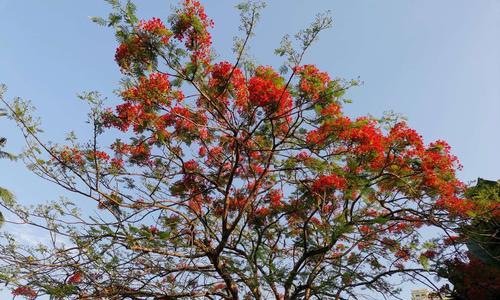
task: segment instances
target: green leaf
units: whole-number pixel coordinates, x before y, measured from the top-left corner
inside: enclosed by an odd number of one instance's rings
[[[108,24],[109,27],[113,27],[119,23],[121,21],[122,17],[122,16],[114,14],[110,14],[108,18],[109,23]]]
[[[389,220],[388,218],[380,216],[379,216],[372,220],[373,225],[374,224],[384,224],[388,222]]]
[[[132,26],[134,24],[138,21],[138,19],[135,14],[136,10],[136,6],[135,5],[132,1],[127,1],[126,7],[126,11],[127,17]]]
[[[419,260],[421,264],[425,270],[429,270],[430,266],[429,264],[429,260],[428,257],[424,256],[425,255],[420,255]]]
[[[101,26],[105,26],[109,23],[106,20],[101,17],[94,16],[90,16],[92,17],[89,17],[91,21]]]
[[[164,239],[168,239],[170,236],[170,232],[166,231],[162,231],[164,232],[160,232],[158,235],[159,238],[163,240]]]
[[[14,196],[11,192],[4,188],[0,187],[0,198],[3,202],[5,204],[8,206],[12,206],[13,205],[15,200]]]

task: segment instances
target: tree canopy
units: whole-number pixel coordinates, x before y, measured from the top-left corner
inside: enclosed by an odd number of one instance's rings
[[[11,198],[0,203],[12,219],[5,221],[31,225],[49,233],[47,242],[36,246],[20,244],[9,232],[3,232],[0,247],[0,281],[11,287],[14,295],[33,299],[47,295],[57,299],[361,299],[367,289],[383,295],[396,295],[400,289],[390,279],[397,276],[432,284],[426,277],[437,272],[437,262],[450,257],[459,247],[455,232],[459,224],[485,208],[464,197],[464,184],[455,177],[460,165],[447,143],[441,140],[426,144],[420,135],[398,116],[350,118],[343,111],[347,92],[357,81],[334,78],[314,65],[303,63],[303,56],[322,31],[332,26],[330,15],[318,15],[310,26],[291,37],[285,37],[276,53],[284,64],[279,68],[257,64],[248,58],[247,50],[264,3],[249,2],[237,5],[241,18],[241,36],[235,39],[233,62],[215,59],[211,30],[214,24],[198,1],[183,0],[168,19],[139,20],[133,3],[108,0],[113,9],[108,18],[92,18],[96,23],[113,28],[118,42],[115,59],[124,77],[118,96],[120,104],[111,106],[95,91],[80,95],[90,106],[89,121],[93,134],[83,141],[70,134],[65,144],[49,143],[40,138],[41,127],[30,104],[19,99],[9,102],[2,97],[2,102],[25,136],[27,148],[21,156],[32,172],[79,198],[95,202],[96,211],[81,210],[82,203],[68,199],[42,204],[34,208],[24,207]],[[436,233],[427,238],[421,232],[430,228]]]

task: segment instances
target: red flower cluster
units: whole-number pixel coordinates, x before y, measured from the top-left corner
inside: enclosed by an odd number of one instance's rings
[[[151,150],[149,146],[145,143],[144,142],[130,147],[130,151],[131,159],[132,159],[139,162],[148,161],[150,156],[150,152]]]
[[[389,141],[392,143],[393,147],[397,146],[400,151],[407,147],[410,147],[412,151],[408,154],[414,154],[423,150],[424,148],[424,144],[421,136],[413,129],[409,128],[405,122],[399,122],[393,126],[390,131],[388,137]]]
[[[13,290],[12,290],[11,294],[14,296],[23,296],[29,299],[35,299],[37,296],[37,292],[31,288],[27,286],[20,286]]]
[[[318,129],[311,130],[306,137],[306,141],[310,146],[315,148],[324,144],[329,138],[333,138],[337,135],[344,131],[348,130],[351,125],[351,120],[347,117],[343,116],[339,116],[339,117],[326,120]]]
[[[358,119],[352,126],[343,131],[339,133],[339,138],[345,141],[350,144],[352,149],[353,153],[361,155],[371,153],[382,154],[379,156],[383,156],[384,149],[384,137],[380,129],[376,127],[376,122],[372,120],[364,119]]]
[[[69,283],[67,284],[75,284],[80,283],[83,277],[83,273],[79,272],[76,272],[68,278],[67,282]]]
[[[134,61],[138,62],[142,64],[148,64],[149,58],[144,55],[142,50],[145,50],[144,44],[143,46],[139,37],[133,37],[130,41],[121,43],[117,48],[115,52],[115,59],[117,63],[120,67],[123,72],[125,72],[129,70]]]
[[[102,160],[106,161],[110,159],[110,157],[106,152],[95,150],[97,151],[93,151],[93,150],[89,152],[89,156],[93,161],[93,159]]]
[[[135,163],[142,164],[149,162],[150,154],[151,150],[149,145],[143,141],[137,141],[131,145],[125,144],[120,141],[117,141],[111,146],[119,157],[123,155],[129,155],[131,160]],[[122,167],[123,163],[122,159],[116,158],[112,163],[112,167],[114,162],[117,167]]]
[[[452,245],[458,242],[459,242],[460,238],[460,236],[453,235],[448,237],[444,240],[444,244],[447,245]]]
[[[347,183],[346,179],[335,174],[330,174],[332,175],[323,175],[318,178],[313,182],[312,186],[312,190],[315,192],[319,193],[320,192],[324,192],[333,189],[343,190],[347,187]]]
[[[130,88],[122,92],[125,102],[116,107],[116,116],[110,109],[103,114],[103,122],[105,126],[118,128],[123,131],[127,131],[132,124],[136,133],[141,133],[147,128],[154,128],[154,131],[158,133],[156,139],[159,136],[165,137],[169,134],[164,129],[173,124],[178,108],[171,109],[171,113],[163,116],[159,116],[158,112],[169,108],[174,100],[181,102],[184,97],[181,91],[172,91],[167,75],[159,73],[153,73],[146,77],[141,77],[138,85]]]
[[[360,226],[359,227],[359,232],[362,234],[368,234],[372,232],[373,231],[371,227],[366,225],[362,225]]]
[[[450,153],[451,147],[445,142],[439,140],[430,144],[427,149],[419,153],[422,162],[421,169],[423,176],[422,184],[430,191],[438,194],[439,198],[436,202],[436,205],[447,210],[451,213],[460,216],[467,216],[468,212],[474,209],[474,204],[469,200],[461,198],[458,196],[465,188],[464,184],[455,178],[455,168],[461,169],[458,158]]]
[[[411,254],[409,249],[405,248],[401,248],[397,250],[395,254],[395,257],[399,258],[405,261],[409,260],[410,258],[410,254]]]
[[[159,234],[158,233],[159,231],[157,227],[155,226],[150,226],[149,228],[149,232],[153,235]]]
[[[190,173],[194,172],[199,168],[199,164],[197,162],[193,160],[188,160],[190,161],[185,162],[183,166],[184,169],[186,173]]]
[[[321,109],[321,115],[326,118],[334,118],[340,116],[341,112],[341,110],[340,106],[336,103],[330,103]]]
[[[223,289],[227,286],[226,285],[225,283],[218,283],[214,285],[213,285],[211,289],[213,291],[218,291]]]
[[[422,168],[427,178],[427,184],[432,185],[437,185],[441,183],[440,180],[435,176],[438,174],[454,175],[456,165],[460,169],[461,167],[456,156],[450,154],[451,148],[446,142],[442,141],[438,141],[430,144],[423,157]]]
[[[209,27],[213,27],[213,21],[208,18],[204,10],[204,7],[200,5],[200,2],[195,0],[185,0],[182,6],[173,17],[172,22],[172,31],[174,32],[175,38],[180,41],[184,40],[185,47],[192,52],[191,58],[191,62],[196,65],[200,63],[204,64],[208,64],[210,58],[211,40],[211,36],[208,30]]]
[[[103,115],[103,122],[105,126],[109,127],[113,127],[117,128],[122,131],[127,131],[138,115],[141,109],[139,104],[133,104],[129,102],[126,102],[117,106],[116,107],[116,117],[111,110],[106,111]]]
[[[268,195],[270,202],[270,206],[273,208],[277,208],[283,206],[283,202],[282,201],[283,195],[281,191],[280,190],[272,189],[268,194]]]
[[[211,96],[216,97],[226,105],[229,105],[228,97],[231,96],[234,100],[236,107],[242,109],[246,108],[248,97],[248,91],[246,87],[246,81],[242,72],[239,68],[235,68],[230,62],[221,62],[212,66],[211,76],[208,85]]]
[[[59,154],[59,158],[64,164],[73,165],[80,165],[84,164],[83,156],[82,152],[77,148],[75,147],[69,148],[71,147],[65,147]]]
[[[256,209],[254,214],[256,218],[263,218],[267,216],[271,213],[270,209],[267,207],[260,207]]]
[[[302,97],[310,99],[314,101],[319,100],[322,93],[328,89],[328,86],[331,81],[328,73],[319,71],[314,65],[306,65],[296,68],[296,72],[300,75],[299,88]]]
[[[429,249],[422,253],[422,256],[426,257],[430,259],[434,259],[438,254],[435,250]]]
[[[110,164],[111,168],[118,170],[123,168],[124,164],[123,160],[119,158],[112,158]]]
[[[285,88],[285,81],[281,76],[270,67],[259,66],[255,71],[255,75],[250,79],[248,84],[249,96],[249,102],[253,105],[261,107],[269,114],[277,113],[278,115],[285,116],[291,109],[293,104],[291,96]]]
[[[202,204],[201,199],[198,198],[200,197],[194,197],[188,201],[188,207],[194,212],[198,214],[201,213],[202,208]]]
[[[158,73],[152,73],[147,77],[141,77],[138,85],[128,89],[122,92],[122,95],[125,100],[142,103],[143,105],[150,106],[153,104],[170,105],[171,101],[173,97],[177,98],[179,101],[182,100],[182,96],[177,93],[173,95],[171,93],[170,83],[166,74]]]
[[[229,205],[229,209],[232,211],[237,210],[241,210],[245,207],[248,202],[248,198],[246,198],[242,195],[238,195],[234,197],[236,198],[230,198]]]
[[[300,152],[296,155],[296,159],[300,161],[304,161],[308,159],[310,156],[306,151],[302,151]]]
[[[162,43],[164,44],[168,44],[169,38],[171,37],[172,33],[168,30],[160,19],[156,18],[153,18],[147,21],[140,21],[139,24],[139,28],[143,31],[149,32],[151,34],[160,37]]]
[[[399,233],[403,232],[410,227],[410,224],[408,223],[402,222],[398,222],[388,227],[388,232],[393,233]],[[412,227],[413,231],[416,227]]]
[[[425,147],[421,137],[415,130],[411,129],[403,122],[395,124],[385,136],[375,120],[360,118],[353,122],[349,118],[339,115],[339,116],[327,119],[322,122],[319,128],[312,130],[306,135],[306,142],[313,148],[322,147],[327,144],[335,149],[335,152],[346,152],[352,154],[352,158],[357,160],[357,170],[346,169],[357,174],[367,170],[381,170],[389,167],[393,173],[403,176],[410,176],[415,181],[414,185],[423,192],[435,196],[437,200],[436,205],[456,215],[465,216],[475,208],[471,202],[459,197],[463,187],[462,183],[455,179],[455,168],[461,168],[456,157],[450,154],[450,148],[444,141],[437,141]],[[379,184],[382,189],[392,189],[394,183],[387,182]],[[408,193],[414,193],[414,189],[408,191]]]
[[[173,125],[178,133],[187,132],[193,132],[200,128],[194,123],[195,115],[188,109],[182,106],[176,106],[171,109],[171,113],[164,116],[166,125],[170,126]]]
[[[169,40],[173,33],[166,28],[160,19],[154,18],[147,21],[140,21],[128,38],[120,44],[115,53],[115,60],[121,68],[123,72],[128,72],[133,67],[144,69],[152,63],[154,59],[154,50],[152,53],[151,49],[157,48],[168,44]]]
[[[444,194],[436,201],[436,205],[449,211],[451,215],[462,216],[467,216],[468,213],[474,210],[475,207],[473,202],[467,199],[459,198],[453,195]]]

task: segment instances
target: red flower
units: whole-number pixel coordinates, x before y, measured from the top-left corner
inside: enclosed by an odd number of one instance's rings
[[[171,102],[172,99],[176,97],[176,95],[171,93],[170,83],[166,74],[158,73],[152,73],[147,77],[141,77],[137,86],[125,90],[122,94],[125,100],[130,101],[141,103],[146,106],[145,110],[153,104],[158,104],[168,106]]]
[[[345,140],[349,143],[352,143],[352,150],[357,154],[365,154],[374,153],[379,155],[379,157],[383,157],[384,151],[385,150],[384,143],[384,137],[380,129],[376,128],[376,121],[372,120],[362,119],[357,119],[355,123],[350,127],[340,133],[339,136],[341,139]]]
[[[372,232],[372,228],[366,225],[362,225],[358,227],[360,228],[359,229],[360,233],[364,234],[368,234]]]
[[[110,158],[110,157],[106,152],[100,151],[96,151],[92,153],[91,152],[91,157],[92,156],[99,160],[109,160]]]
[[[321,176],[313,182],[312,189],[315,192],[319,193],[320,192],[324,192],[333,189],[337,189],[342,190],[346,188],[347,187],[347,183],[346,179],[335,174],[330,174],[332,175],[323,175]]]
[[[270,202],[270,206],[274,208],[283,206],[282,199],[283,195],[281,191],[277,190],[271,190],[268,195],[269,197]]]
[[[213,27],[213,21],[208,18],[204,11],[204,7],[200,5],[199,1],[193,0],[185,0],[181,8],[177,12],[172,20],[172,30],[176,39],[184,42],[186,49],[192,51],[191,60],[194,64],[208,64],[210,58],[211,40],[211,36],[208,30],[209,27]]]
[[[116,118],[108,118],[105,122],[106,125],[115,127],[122,131],[127,131],[128,129],[139,113],[140,109],[139,105],[134,105],[130,102],[126,102],[121,104],[116,107],[117,114]]]
[[[161,20],[157,18],[153,18],[147,21],[140,21],[139,24],[139,28],[144,31],[148,32],[154,36],[160,37],[161,42],[164,44],[168,44],[168,42],[172,34],[165,26]]]
[[[423,255],[423,256],[428,258],[431,259],[435,258],[437,256],[437,252],[433,250],[428,250],[421,254]]]
[[[416,151],[423,151],[423,141],[421,136],[413,129],[409,128],[405,122],[399,122],[391,129],[389,133],[388,138],[391,142],[400,146],[413,148]]]
[[[69,283],[67,284],[75,284],[80,283],[83,277],[83,273],[81,272],[76,272],[68,278],[67,282]]]
[[[218,283],[214,285],[213,285],[211,290],[215,292],[216,291],[218,291],[222,289],[226,288],[226,284],[224,283]]]
[[[74,147],[70,148],[70,147],[65,146],[63,150],[59,153],[59,158],[64,164],[71,165],[71,164],[76,165],[83,165],[84,163],[83,157],[84,157],[82,153],[78,148]]]
[[[123,160],[119,158],[112,158],[111,161],[111,167],[118,169],[124,168],[123,167]]]
[[[201,213],[202,205],[202,200],[200,195],[198,195],[189,200],[188,203],[189,208],[194,212],[198,214]]]
[[[115,59],[123,72],[128,72],[132,66],[139,67],[143,69],[150,64],[151,64],[154,59],[154,53],[152,53],[150,48],[167,44],[172,34],[164,25],[160,19],[156,18],[153,18],[147,21],[142,20],[139,22],[137,27],[133,28],[133,33],[129,36],[127,40],[123,41],[116,50]]]
[[[199,165],[198,164],[196,161],[192,160],[191,160],[184,163],[184,169],[188,172],[193,172],[197,170]]]
[[[285,88],[285,83],[283,78],[270,67],[259,66],[255,71],[255,76],[249,80],[249,102],[256,106],[263,107],[267,113],[276,113],[283,116],[287,114],[292,107],[292,99],[290,94]]]
[[[159,231],[157,227],[155,226],[151,226],[150,225],[149,230],[152,235],[156,235],[158,232]]]
[[[133,35],[127,40],[121,43],[116,50],[115,55],[115,59],[117,63],[120,67],[122,72],[127,73],[133,67],[144,69],[152,63],[153,59],[152,55],[150,51],[148,51],[148,39],[146,36],[138,35]]]
[[[204,157],[207,153],[207,148],[204,146],[200,146],[198,153],[199,156]]]
[[[317,226],[321,226],[322,224],[321,220],[320,220],[316,217],[312,217],[310,220],[311,222]]]
[[[446,209],[453,215],[458,216],[467,216],[468,213],[474,210],[475,206],[473,202],[467,199],[463,199],[456,197],[453,195],[448,195],[444,194],[443,196],[436,201],[436,206]]]
[[[323,144],[331,137],[335,137],[348,130],[351,126],[352,122],[348,117],[340,116],[333,119],[329,119],[322,124],[322,126],[309,132],[306,137],[306,142],[313,147],[317,147]]]
[[[321,115],[323,115],[325,117],[337,117],[341,112],[340,106],[338,104],[334,103],[331,103],[321,109]]]
[[[395,254],[396,257],[399,258],[404,259],[402,260],[407,261],[410,257],[410,250],[405,248],[400,248],[402,249],[398,249]]]
[[[246,80],[242,72],[239,68],[235,68],[230,62],[221,62],[212,66],[211,77],[209,80],[209,84],[210,91],[213,97],[217,97],[217,100],[222,100],[227,106],[229,103],[226,97],[230,96],[234,99],[236,107],[240,109],[244,109],[247,107],[248,97],[248,91],[246,85]]]
[[[123,43],[117,47],[117,48],[115,52],[115,59],[118,63],[121,66],[126,64],[125,61],[129,56],[131,51],[130,52],[129,47],[127,44]]]
[[[269,208],[265,207],[261,207],[256,210],[255,211],[255,216],[258,217],[265,217],[270,214],[270,212]]]
[[[29,299],[35,299],[37,296],[37,292],[31,288],[27,286],[20,286],[13,290],[12,290],[11,294],[14,296],[23,296]]]
[[[132,147],[131,148],[130,150],[131,158],[137,161],[145,161],[149,159],[150,153],[150,149],[145,143],[141,143],[137,145]]]
[[[297,72],[301,77],[299,84],[299,88],[302,93],[302,97],[308,97],[314,101],[319,99],[321,94],[327,89],[330,82],[331,81],[329,75],[325,72],[321,72],[313,65],[305,65],[296,69]]]
[[[305,160],[309,158],[309,154],[305,151],[302,151],[295,157],[299,160]]]

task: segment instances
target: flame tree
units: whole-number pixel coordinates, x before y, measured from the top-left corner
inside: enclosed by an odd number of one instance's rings
[[[40,138],[40,126],[29,103],[20,100],[2,101],[26,138],[27,147],[22,156],[32,172],[74,194],[78,201],[62,200],[27,209],[10,198],[1,203],[10,218],[6,222],[31,225],[50,233],[46,242],[34,247],[17,243],[12,235],[4,231],[0,251],[0,280],[11,287],[14,295],[32,299],[46,295],[59,299],[341,299],[363,298],[364,289],[392,296],[399,291],[392,278],[400,276],[426,282],[426,275],[436,271],[432,262],[449,255],[443,245],[453,243],[450,237],[456,219],[466,218],[475,205],[462,197],[463,185],[455,176],[459,163],[444,140],[426,144],[418,133],[397,116],[350,118],[343,113],[344,93],[358,82],[333,78],[315,66],[302,61],[304,54],[321,32],[332,25],[329,15],[319,15],[308,28],[291,37],[285,37],[275,53],[285,62],[279,70],[250,61],[246,52],[263,4],[257,1],[237,5],[241,18],[241,37],[235,39],[235,61],[214,60],[210,30],[214,25],[198,1],[184,0],[168,19],[138,20],[133,3],[108,0],[114,9],[107,19],[94,18],[94,22],[114,28],[119,44],[114,57],[124,76],[118,105],[110,108],[95,91],[80,96],[90,104],[89,122],[93,130],[90,139],[82,142],[71,136],[65,145],[47,143]],[[431,228],[440,234],[426,240],[417,229]],[[79,209],[85,204],[94,201],[96,210]]]

